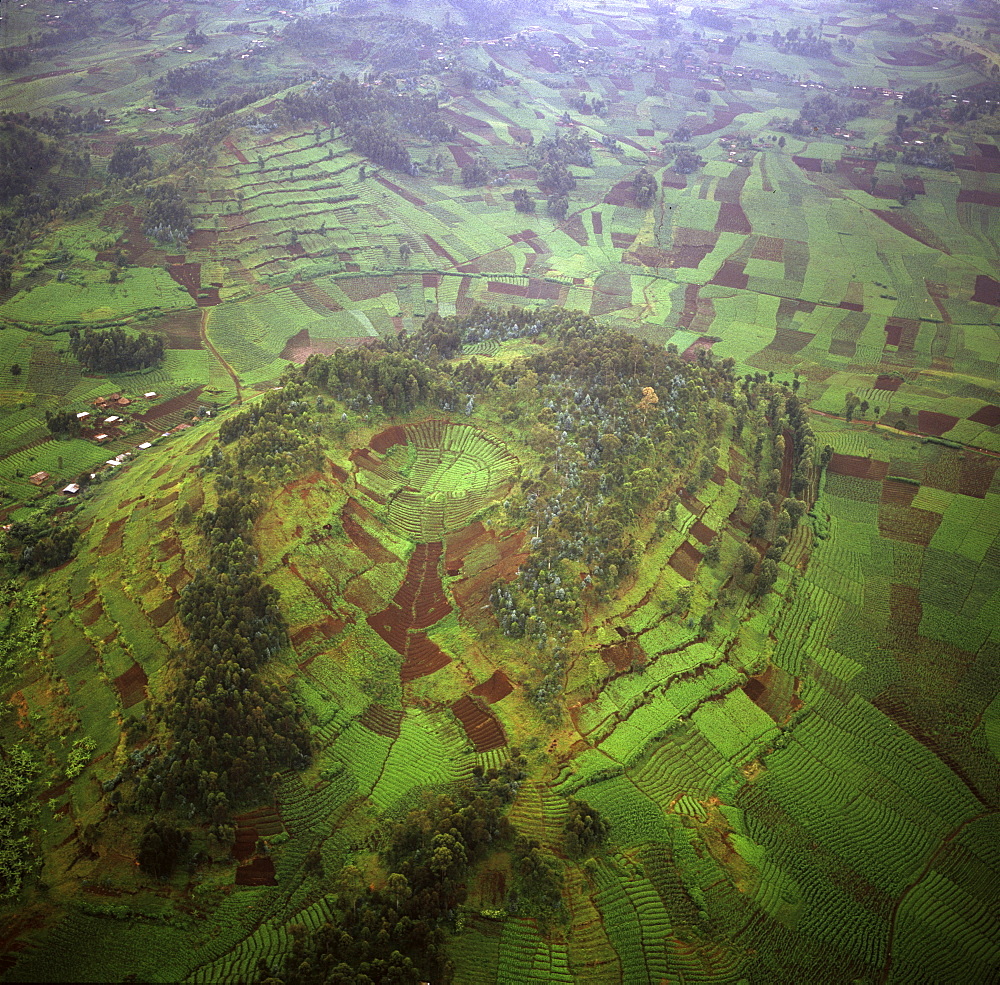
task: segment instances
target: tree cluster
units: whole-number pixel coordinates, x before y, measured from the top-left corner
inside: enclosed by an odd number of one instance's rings
[[[148,149],[139,147],[131,138],[123,138],[115,147],[108,164],[108,173],[116,177],[123,178],[134,178],[151,175],[153,168],[153,161]]]
[[[146,234],[160,242],[184,242],[192,233],[192,216],[187,203],[175,185],[169,182],[144,187],[143,194],[146,200],[142,210],[143,227]]]
[[[133,335],[120,328],[115,327],[105,330],[85,329],[82,334],[74,328],[70,333],[70,351],[88,371],[102,373],[112,373],[129,372],[153,366],[163,358],[165,344],[162,337],[143,332]]]
[[[226,821],[231,805],[267,789],[276,771],[306,764],[310,753],[309,735],[298,706],[286,692],[261,677],[261,668],[287,644],[287,628],[279,607],[280,594],[259,576],[252,529],[268,482],[315,467],[314,457],[295,454],[310,441],[288,423],[309,424],[294,387],[268,393],[260,403],[227,422],[222,441],[229,446],[224,454],[214,452],[202,466],[218,469],[216,506],[198,516],[198,526],[209,548],[209,561],[182,590],[178,611],[190,642],[187,652],[175,658],[176,683],[159,712],[171,737],[167,752],[157,757],[140,780],[137,793],[138,806],[156,809],[181,801],[219,825]]]
[[[338,919],[308,933],[301,929],[295,933],[291,951],[273,979],[268,977],[270,969],[262,969],[259,981],[285,985],[368,985],[450,980],[450,968],[444,948],[444,933],[466,896],[466,873],[489,852],[509,842],[515,834],[505,814],[523,774],[524,759],[487,772],[442,794],[427,796],[422,805],[388,827],[380,857],[388,876],[380,885],[347,885],[335,898]]]
[[[140,837],[136,859],[139,867],[142,871],[159,879],[167,879],[172,873],[181,854],[187,847],[190,841],[190,833],[178,829],[170,823],[152,820],[146,825]]]
[[[6,563],[11,565],[16,571],[36,575],[64,563],[72,556],[78,534],[76,527],[69,521],[55,517],[39,514],[31,518],[13,522],[4,534],[3,545]]]
[[[643,168],[635,176],[632,183],[635,202],[638,208],[647,208],[654,202],[658,186],[656,178]]]

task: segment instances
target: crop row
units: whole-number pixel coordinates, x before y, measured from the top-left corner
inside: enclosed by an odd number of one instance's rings
[[[328,833],[339,809],[356,790],[357,785],[350,772],[344,770],[334,773],[324,773],[323,777],[308,788],[297,774],[283,774],[278,796],[283,820],[290,834],[297,838],[313,830]]]
[[[377,806],[384,809],[399,801],[416,786],[430,786],[456,781],[459,772],[452,766],[452,755],[455,750],[444,747],[436,737],[424,728],[421,719],[427,716],[410,714],[402,722],[400,736],[394,743],[388,755],[384,769],[370,796]]]
[[[657,983],[670,978],[666,958],[666,942],[671,930],[669,918],[658,895],[652,885],[634,869],[626,876],[607,864],[600,864],[594,872],[598,889],[596,903],[603,917],[606,932],[621,961],[623,980],[632,983]]]
[[[329,751],[332,758],[342,763],[357,779],[360,789],[367,794],[373,789],[384,767],[393,742],[390,738],[371,732],[355,721],[343,731]]]
[[[256,976],[258,963],[262,960],[273,966],[277,964],[279,957],[289,949],[291,942],[290,934],[280,921],[268,920],[260,925],[251,935],[245,938],[231,951],[216,960],[198,967],[186,980],[194,985],[223,985],[253,980]]]
[[[534,981],[543,983],[556,982],[572,983],[574,979],[569,972],[566,944],[543,940],[533,922],[521,918],[509,917],[504,921],[498,957],[496,982],[500,985],[518,985],[523,982]]]

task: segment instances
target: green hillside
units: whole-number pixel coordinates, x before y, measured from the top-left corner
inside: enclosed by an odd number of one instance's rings
[[[993,7],[780,4],[776,7],[487,3],[195,4],[27,2],[0,21],[0,577],[0,981],[608,983],[986,983],[999,967],[1000,405],[997,326],[999,27]]]

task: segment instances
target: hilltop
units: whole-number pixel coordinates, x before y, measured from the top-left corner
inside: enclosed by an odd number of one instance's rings
[[[879,4],[687,11],[622,3],[540,12],[523,3],[296,6],[95,3],[5,12],[0,84],[0,381],[3,550],[0,760],[0,979],[15,981],[381,981],[981,981],[996,964],[997,782],[1000,404],[996,374],[996,28],[988,8],[884,10]]]

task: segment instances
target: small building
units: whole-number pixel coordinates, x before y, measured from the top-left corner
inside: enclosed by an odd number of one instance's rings
[[[143,394],[144,398],[149,400],[157,398],[158,394],[153,391],[147,392]]]
[[[77,413],[76,416],[77,420],[83,420],[90,416],[90,412],[83,411]]]
[[[36,473],[29,478],[29,481],[32,485],[39,486],[49,479],[49,472],[41,471]]]
[[[104,463],[109,467],[118,467],[121,463],[115,459],[109,459]]]
[[[69,495],[73,495],[77,494],[80,490],[80,485],[76,483],[72,483],[63,488],[62,493]]]
[[[109,435],[103,433],[101,434],[97,434],[94,436],[94,440],[100,443],[105,441],[109,439]]]
[[[131,401],[128,397],[119,397],[116,402],[117,406],[121,407],[125,407],[130,405]]]
[[[116,415],[105,418],[107,419],[103,422],[107,425],[114,424],[121,421],[121,417]]]
[[[152,447],[152,443],[147,441],[140,444],[138,446],[139,449],[144,450]]]

